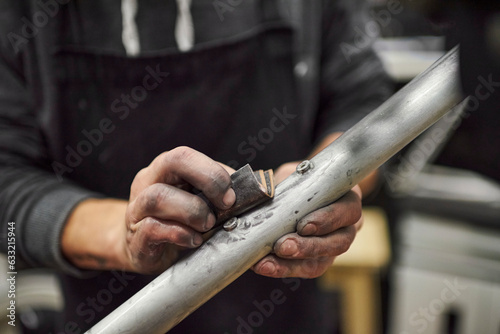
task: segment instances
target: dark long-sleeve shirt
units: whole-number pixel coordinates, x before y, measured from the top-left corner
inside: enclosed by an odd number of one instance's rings
[[[30,266],[53,268],[73,276],[82,277],[86,273],[69,264],[61,254],[60,244],[61,232],[68,216],[78,203],[90,197],[106,197],[127,198],[130,184],[135,173],[150,162],[154,156],[179,144],[188,144],[222,162],[240,165],[250,161],[254,168],[273,168],[289,160],[302,158],[313,145],[330,133],[346,130],[385,99],[390,91],[382,66],[371,48],[372,36],[358,33],[365,30],[368,17],[360,1],[279,1],[282,19],[294,27],[293,50],[296,96],[300,103],[293,111],[300,121],[279,135],[293,137],[292,130],[300,134],[300,142],[280,151],[280,140],[274,141],[265,149],[247,147],[241,144],[262,129],[261,123],[248,122],[232,135],[227,129],[231,122],[220,122],[218,117],[204,126],[191,119],[196,129],[179,129],[175,124],[175,117],[162,127],[162,131],[189,131],[188,142],[147,142],[155,129],[152,124],[139,128],[151,117],[146,117],[136,124],[121,123],[121,113],[114,113],[113,104],[120,96],[107,96],[107,88],[95,83],[102,65],[111,60],[117,68],[126,54],[122,40],[123,24],[120,1],[69,1],[68,5],[52,1],[50,6],[34,0],[7,0],[0,3],[0,221],[3,236],[10,221],[16,222],[18,258]],[[259,1],[246,1],[223,12],[215,8],[212,0],[194,0],[191,10],[195,34],[195,51],[235,40],[256,26],[258,14],[256,7]],[[177,51],[174,33],[177,9],[174,1],[139,1],[136,23],[141,47],[140,55],[153,59],[160,53],[170,55]],[[88,134],[96,127],[101,130],[105,144],[95,145],[88,156],[77,158],[78,146],[84,139],[91,142]],[[159,69],[148,65],[143,67],[143,73],[161,81],[163,73],[177,74],[182,69]],[[106,78],[120,88],[120,82],[132,80],[125,68],[112,78]],[[90,63],[78,61],[89,55],[104,60]],[[110,101],[104,108],[112,109],[94,116],[90,113]],[[133,106],[122,98],[120,106],[133,111]],[[74,120],[83,115],[94,122],[80,123]],[[270,112],[286,113],[282,106],[276,105]],[[128,62],[141,66],[143,60],[128,58]],[[140,116],[135,115],[124,121],[132,123]],[[223,137],[210,137],[214,133],[226,133]],[[220,109],[229,114],[221,100]],[[72,114],[60,112],[70,107]],[[2,237],[2,252],[6,248]]]

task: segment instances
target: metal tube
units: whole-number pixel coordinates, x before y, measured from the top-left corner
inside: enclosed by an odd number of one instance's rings
[[[240,216],[236,228],[229,231],[222,229],[196,251],[167,270],[91,329],[87,333],[164,333],[174,326],[241,275],[260,259],[270,252],[275,241],[285,234],[295,231],[297,221],[305,215],[338,199],[366,176],[386,161],[463,99],[460,93],[458,71],[458,48],[455,48],[370,114],[312,159],[309,168],[293,174],[277,187],[274,199]]]

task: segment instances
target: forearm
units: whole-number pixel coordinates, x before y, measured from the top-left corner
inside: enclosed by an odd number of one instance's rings
[[[126,232],[125,219],[125,215],[128,202],[123,200],[107,199],[89,199],[80,203],[73,211],[69,217],[62,233],[61,240],[61,244],[62,252],[66,259],[78,268],[97,270],[130,270],[126,257],[124,241],[124,236]]]

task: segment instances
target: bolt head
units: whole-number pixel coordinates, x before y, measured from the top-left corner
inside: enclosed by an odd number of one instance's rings
[[[302,162],[297,166],[296,170],[299,174],[303,174],[312,168],[313,168],[313,165],[311,161],[307,160],[306,160]]]
[[[238,220],[235,216],[224,223],[223,226],[224,230],[228,231],[232,231],[233,230],[237,227],[238,223]]]

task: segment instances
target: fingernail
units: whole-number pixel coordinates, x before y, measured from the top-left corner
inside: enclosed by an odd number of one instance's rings
[[[291,256],[297,253],[298,251],[297,243],[293,240],[287,239],[289,240],[284,241],[280,247],[280,253],[283,255],[287,256]]]
[[[216,219],[213,213],[209,213],[206,220],[204,227],[205,231],[207,231],[209,230],[215,225]]]
[[[201,245],[203,241],[203,239],[201,235],[197,234],[196,234],[193,239],[193,246],[197,247]]]
[[[317,228],[316,225],[312,224],[307,224],[301,229],[300,234],[306,236],[315,234],[317,232]]]
[[[275,265],[274,264],[270,262],[267,262],[262,265],[261,264],[260,270],[261,274],[268,275],[272,275],[275,273],[276,269]]]
[[[226,193],[223,198],[223,204],[227,207],[229,207],[233,205],[236,199],[236,196],[234,191],[231,187]]]

